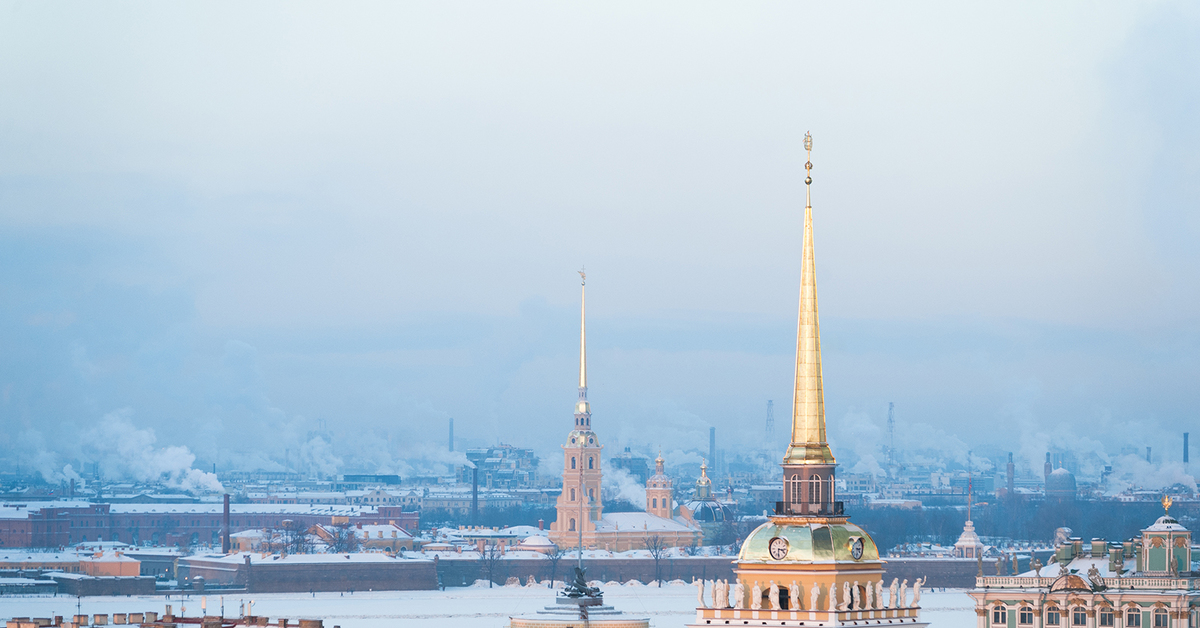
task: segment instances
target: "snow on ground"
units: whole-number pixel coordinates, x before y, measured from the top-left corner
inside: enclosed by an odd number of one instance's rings
[[[242,601],[254,600],[253,614],[277,617],[323,619],[327,628],[413,628],[435,625],[446,628],[504,628],[510,616],[531,613],[552,602],[554,591],[543,587],[497,587],[491,588],[476,587],[450,588],[444,591],[410,591],[338,593],[229,595],[224,598],[225,616],[236,616]],[[696,590],[693,585],[669,585],[660,588],[652,586],[604,586],[605,602],[626,613],[650,618],[652,627],[661,628],[679,628],[695,618]],[[78,599],[81,614],[163,611],[166,604],[172,604],[177,615],[186,606],[185,616],[193,617],[201,614],[200,596],[138,596],[134,597],[87,597]],[[923,618],[935,628],[956,628],[973,625],[975,621],[972,601],[962,590],[922,591]],[[0,620],[16,616],[45,617],[75,615],[77,599],[69,596],[0,596]],[[221,606],[221,596],[207,596],[208,614],[219,614]]]

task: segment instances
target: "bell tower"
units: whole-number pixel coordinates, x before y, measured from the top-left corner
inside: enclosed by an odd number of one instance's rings
[[[556,505],[556,520],[551,526],[550,539],[562,549],[594,545],[596,522],[600,520],[602,513],[601,488],[601,456],[602,446],[591,428],[590,404],[587,399],[586,343],[586,273],[581,270],[581,325],[578,399],[575,405],[574,426],[562,447],[564,451],[563,468],[563,488]]]
[[[664,466],[664,460],[660,452],[655,461],[656,473],[647,480],[646,489],[646,512],[653,515],[664,518],[671,518],[673,511],[672,503],[673,493],[673,481],[665,475]]]

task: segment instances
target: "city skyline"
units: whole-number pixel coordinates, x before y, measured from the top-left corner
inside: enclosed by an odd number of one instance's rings
[[[1169,467],[1142,468],[1121,447],[1151,447],[1170,466],[1196,414],[1197,278],[1194,165],[1198,135],[1193,8],[1176,6],[1037,9],[959,8],[931,19],[884,7],[873,20],[816,7],[704,8],[685,19],[626,7],[502,11],[478,4],[481,23],[462,26],[437,9],[394,8],[373,26],[353,11],[337,17],[297,11],[290,26],[254,42],[240,26],[204,22],[175,44],[183,8],[158,8],[136,25],[109,14],[65,26],[51,9],[32,9],[3,28],[0,73],[12,88],[0,117],[12,140],[0,149],[0,283],[4,291],[0,459],[54,479],[76,460],[100,461],[107,474],[201,482],[209,467],[418,472],[460,461],[445,451],[445,421],[454,416],[462,444],[506,442],[552,454],[574,403],[574,270],[586,264],[592,290],[592,404],[608,443],[665,447],[668,459],[700,458],[714,426],[726,450],[757,450],[769,399],[787,416],[800,250],[792,244],[803,210],[803,132],[817,137],[813,193],[821,246],[829,439],[847,462],[879,455],[889,402],[897,403],[898,447],[961,460],[968,449],[1010,451],[1035,469],[1048,448],[1092,452],[1162,484],[1179,478]],[[214,57],[193,57],[209,38],[234,42]],[[306,50],[305,28],[342,45]],[[427,26],[396,42],[384,23]],[[644,24],[647,33],[628,35],[628,21]]]

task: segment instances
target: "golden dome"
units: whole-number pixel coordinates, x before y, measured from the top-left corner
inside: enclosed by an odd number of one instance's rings
[[[836,562],[859,563],[879,560],[879,552],[873,540],[868,533],[858,526],[843,520],[813,520],[806,522],[789,523],[776,519],[763,524],[753,531],[743,543],[738,559],[739,563],[791,564],[800,563],[825,563]],[[770,545],[774,538],[786,539],[787,554],[778,559],[772,556]]]

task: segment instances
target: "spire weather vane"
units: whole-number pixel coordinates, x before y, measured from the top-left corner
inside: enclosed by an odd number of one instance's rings
[[[586,278],[585,267],[581,267],[581,270],[576,272],[581,276],[581,285],[586,285]]]
[[[806,173],[806,201],[808,206],[811,207],[811,185],[812,181],[811,172],[813,166],[811,161],[812,137],[810,132],[806,132],[804,140],[804,147],[807,153],[807,160],[805,165]]]

